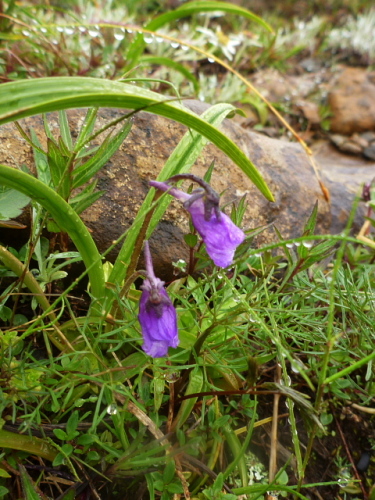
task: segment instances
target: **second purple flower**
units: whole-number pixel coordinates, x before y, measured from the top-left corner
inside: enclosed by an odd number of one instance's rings
[[[148,241],[144,242],[144,250],[146,269],[146,278],[141,286],[142,292],[139,307],[139,313],[138,318],[142,329],[142,333],[144,341],[142,348],[149,355],[154,358],[164,357],[167,356],[169,347],[176,348],[179,343],[176,311],[164,287],[164,282],[157,278],[154,273]]]

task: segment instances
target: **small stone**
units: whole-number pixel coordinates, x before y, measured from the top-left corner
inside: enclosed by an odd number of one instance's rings
[[[371,145],[364,149],[363,154],[366,158],[371,160],[375,160],[375,142],[371,144]]]
[[[342,72],[337,81],[332,85],[332,89],[328,96],[328,102],[332,113],[331,128],[332,132],[346,135],[350,135],[356,132],[361,132],[371,130],[375,128],[375,85],[373,81],[374,74],[367,71],[361,68],[353,68],[349,67]]]
[[[369,142],[361,135],[357,134],[353,134],[350,139],[350,140],[354,142],[363,149],[369,146]]]
[[[372,142],[375,142],[375,132],[369,131],[360,134],[361,138],[365,139],[366,140],[368,144]]]
[[[367,142],[357,134],[355,134],[349,138],[345,136],[338,134],[333,134],[329,136],[331,140],[339,150],[345,153],[353,154],[358,155],[362,154],[364,147],[368,146]]]
[[[342,146],[347,139],[345,136],[338,134],[330,134],[329,137],[330,139],[336,147],[337,146],[340,150]]]
[[[362,152],[363,148],[358,144],[354,141],[350,139],[349,139],[343,143],[340,149],[344,152],[351,154],[359,155],[363,153]]]

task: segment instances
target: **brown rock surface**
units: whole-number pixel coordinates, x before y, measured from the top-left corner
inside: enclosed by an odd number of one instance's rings
[[[331,127],[331,131],[339,134],[350,135],[356,132],[360,132],[375,129],[375,72],[369,72],[361,68],[352,68],[350,67],[343,70],[334,84],[328,96],[328,102],[332,112]]]
[[[312,169],[302,148],[296,144],[275,140],[243,129],[229,120],[225,120],[222,129],[248,156],[258,167],[275,196],[275,203],[267,202],[242,171],[212,144],[208,145],[191,171],[197,175],[203,176],[211,161],[215,159],[215,168],[212,178],[212,186],[220,192],[225,190],[222,203],[238,202],[243,195],[247,194],[248,208],[242,225],[246,230],[273,222],[285,238],[299,236],[316,200],[319,200],[318,232],[327,232],[331,226],[331,216],[330,207],[324,199]],[[119,150],[98,174],[98,188],[105,191],[103,197],[81,215],[90,230],[99,248],[102,252],[130,226],[148,190],[148,181],[155,178],[186,130],[185,126],[155,115],[142,112],[135,115],[131,132]],[[157,268],[163,277],[170,276],[171,262],[180,258],[187,259],[187,250],[181,240],[188,228],[188,216],[178,202],[173,201],[166,215],[151,240]],[[0,127],[0,162],[17,168],[22,163],[32,167],[33,157],[29,145],[19,135],[11,123]],[[78,133],[84,114],[84,110],[73,110],[68,113],[73,134]],[[99,114],[98,126],[121,115],[122,111],[111,109],[102,109]],[[43,126],[40,116],[22,120],[25,127],[33,127],[42,140]],[[353,196],[352,187],[343,186],[339,195],[343,205],[349,211]],[[273,230],[269,229],[259,237],[258,244],[274,241],[276,237]],[[186,104],[198,114],[208,106],[196,101],[190,101]],[[56,116],[52,114],[50,118],[54,132],[58,130]],[[336,231],[345,226],[345,221],[341,219],[334,224]],[[357,184],[365,180],[356,178]],[[112,252],[111,259],[115,257],[116,252]],[[335,189],[330,185],[334,197]]]

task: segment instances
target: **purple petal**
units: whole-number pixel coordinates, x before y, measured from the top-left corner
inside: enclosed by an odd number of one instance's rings
[[[176,188],[172,187],[168,184],[164,182],[154,181],[149,181],[149,185],[150,185],[155,188],[165,192],[168,191],[170,195],[183,202],[184,202],[190,199],[191,195],[188,194]]]
[[[205,220],[204,203],[203,199],[198,199],[188,207],[188,211],[190,212],[194,226],[202,238],[206,246],[207,253],[216,265],[222,267],[226,267],[232,264],[234,255],[236,248],[245,240],[245,235],[242,230],[235,225],[227,215],[221,212],[219,220],[213,210],[209,219]]]
[[[146,278],[140,302],[138,318],[141,326],[144,343],[142,347],[147,354],[155,358],[167,356],[169,347],[177,347],[179,343],[177,324],[177,317],[175,309],[167,293],[163,287],[158,290],[162,300],[158,305],[151,302],[150,297],[149,284]]]

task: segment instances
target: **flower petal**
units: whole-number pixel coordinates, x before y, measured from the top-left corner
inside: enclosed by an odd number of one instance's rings
[[[144,339],[143,350],[153,358],[167,356],[169,347],[177,347],[179,343],[177,324],[177,316],[173,305],[167,293],[164,288],[160,288],[158,291],[162,300],[159,304],[152,303],[150,299],[150,292],[147,285],[143,290],[140,302],[138,319],[141,325],[143,338]]]
[[[220,219],[212,210],[211,217],[207,220],[205,219],[204,202],[202,199],[197,199],[188,209],[191,215],[194,226],[206,245],[207,253],[216,265],[222,267],[228,267],[233,261],[234,254],[236,249],[245,239],[245,235],[241,229],[236,226],[226,214],[220,212]]]
[[[168,191],[168,193],[177,199],[183,202],[185,202],[190,199],[191,195],[188,194],[176,188],[175,188],[164,182],[154,181],[149,181],[149,185],[150,185],[155,188],[165,192]]]

